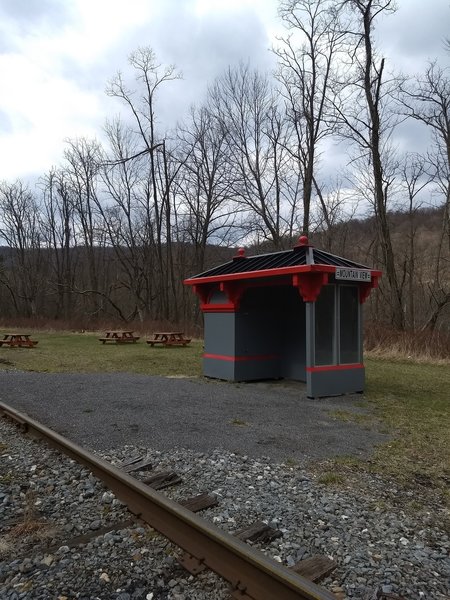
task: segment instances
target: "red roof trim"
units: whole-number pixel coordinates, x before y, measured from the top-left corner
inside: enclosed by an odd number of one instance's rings
[[[184,285],[192,285],[227,281],[262,278],[266,277],[275,277],[292,274],[316,272],[335,273],[337,267],[330,265],[311,264],[313,265],[299,265],[288,267],[284,267],[273,269],[268,269],[257,271],[252,271],[211,276],[196,278],[189,278],[184,280]],[[378,270],[360,269],[370,271],[372,277],[380,277],[382,272]]]

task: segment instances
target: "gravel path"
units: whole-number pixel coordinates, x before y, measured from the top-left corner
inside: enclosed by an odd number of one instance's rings
[[[366,412],[357,406],[362,397],[358,395],[315,400],[306,399],[304,384],[272,383],[257,383],[235,384],[202,379],[184,379],[124,374],[49,374],[9,371],[0,371],[0,400],[26,413],[81,444],[94,449],[108,449],[129,443],[146,445],[158,450],[169,450],[174,447],[182,447],[201,452],[208,452],[216,448],[256,457],[263,454],[275,460],[328,458],[338,455],[368,455],[375,444],[386,441],[387,437],[374,428],[333,418],[329,411]]]

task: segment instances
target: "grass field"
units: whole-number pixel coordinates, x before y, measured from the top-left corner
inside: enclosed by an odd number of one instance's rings
[[[35,332],[31,338],[40,341],[35,348],[14,348],[4,347],[0,348],[0,369],[15,368],[21,370],[41,372],[125,372],[154,375],[182,375],[197,376],[201,374],[201,360],[203,341],[193,340],[190,345],[185,347],[151,347],[145,343],[145,336],[135,344],[101,344],[98,339],[105,333],[49,333]]]
[[[375,359],[367,359],[367,386],[366,397],[382,420],[388,430],[394,434],[394,440],[377,451],[374,467],[382,472],[394,475],[399,481],[407,483],[419,491],[425,487],[438,487],[450,502],[450,364],[416,364],[409,361],[390,361]]]
[[[379,427],[392,434],[392,441],[380,447],[368,461],[360,461],[350,457],[339,459],[332,468],[343,472],[368,470],[390,476],[400,484],[420,492],[435,490],[441,500],[450,501],[450,364],[415,363],[409,360],[389,360],[367,356],[366,360],[367,376],[367,390],[361,401],[371,409],[368,419],[358,422],[362,426],[370,425],[371,419],[376,420]],[[40,342],[34,349],[0,347],[0,369],[14,369],[42,372],[126,372],[154,375],[177,376],[200,376],[203,342],[195,339],[188,347],[151,347],[145,344],[145,335],[137,344],[123,345],[103,345],[97,340],[101,333],[47,333],[35,332],[32,337]],[[336,411],[333,417],[344,419],[361,419],[360,415],[342,414]]]

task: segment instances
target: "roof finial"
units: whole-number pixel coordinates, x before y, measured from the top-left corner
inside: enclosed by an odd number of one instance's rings
[[[238,250],[236,255],[232,257],[234,258],[233,259],[245,258],[245,249],[242,247],[241,246]]]
[[[309,243],[308,237],[305,235],[301,235],[298,240],[297,244],[293,247],[300,247],[307,246],[311,245]]]

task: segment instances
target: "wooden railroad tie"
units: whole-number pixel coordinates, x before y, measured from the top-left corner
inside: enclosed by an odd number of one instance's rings
[[[152,470],[152,462],[150,458],[144,458],[139,460],[135,461],[121,467],[124,472],[129,473],[140,470]]]
[[[269,542],[282,536],[282,532],[261,521],[257,521],[249,526],[235,532],[233,535],[243,541],[258,543]]]
[[[148,478],[143,480],[142,482],[150,487],[155,490],[159,490],[176,485],[182,482],[182,480],[176,472],[170,471],[166,471],[164,472],[156,473],[152,476]]]
[[[216,506],[219,504],[218,500],[216,496],[205,492],[193,497],[188,498],[179,500],[179,504],[190,510],[195,513],[206,509],[212,507]]]
[[[314,582],[317,582],[327,576],[338,566],[335,561],[323,555],[315,555],[297,562],[291,569],[292,571]]]

